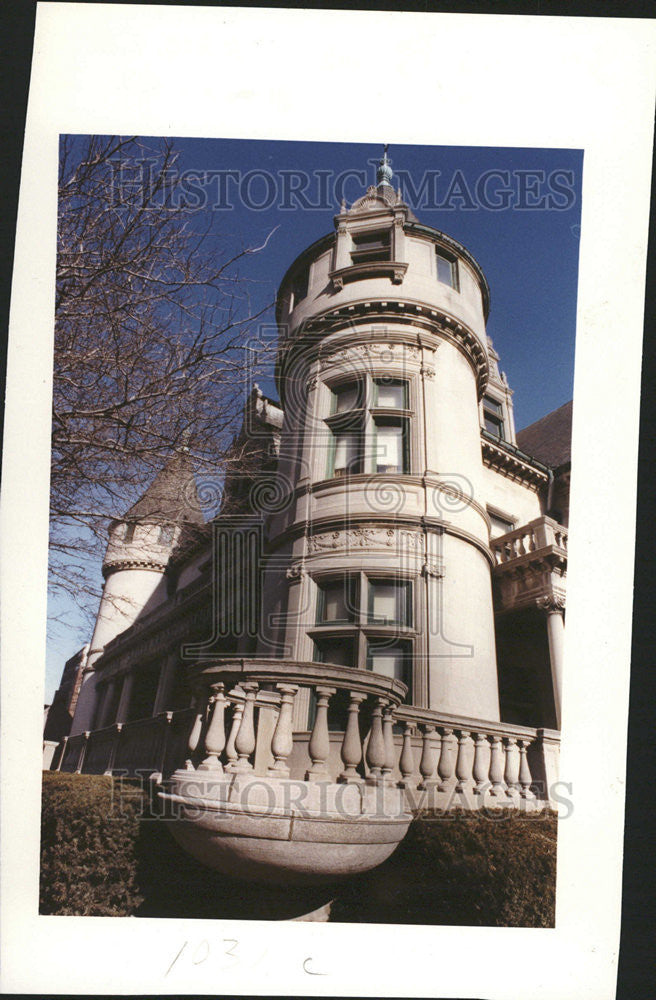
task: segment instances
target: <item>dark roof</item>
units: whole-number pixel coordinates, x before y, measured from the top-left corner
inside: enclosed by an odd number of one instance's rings
[[[171,522],[201,525],[205,523],[201,510],[191,458],[185,450],[175,453],[155,478],[144,494],[128,511],[125,516],[125,520],[137,520],[153,523]]]
[[[572,400],[517,433],[517,445],[524,452],[554,469],[570,462],[571,456]]]

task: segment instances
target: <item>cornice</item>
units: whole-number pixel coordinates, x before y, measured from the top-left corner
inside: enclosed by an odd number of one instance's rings
[[[482,430],[481,435],[482,458],[485,465],[512,480],[526,484],[537,490],[549,482],[549,472],[547,468],[527,457],[522,457],[510,448],[505,446],[502,441],[491,441]]]
[[[416,486],[423,488],[437,489],[454,498],[480,515],[489,533],[490,520],[486,509],[477,501],[458,490],[450,483],[441,479],[438,473],[426,472],[422,474],[395,474],[393,479],[386,473],[362,473],[339,478],[331,478],[301,483],[293,491],[292,502],[309,493],[315,494],[333,490],[349,492],[351,487],[365,485],[394,488],[400,485]],[[385,516],[389,516],[388,510]]]
[[[311,317],[280,346],[276,363],[275,376],[281,390],[285,387],[280,382],[281,376],[294,362],[298,353],[304,352],[309,359],[329,346],[322,341],[327,335],[339,333],[346,326],[345,340],[348,345],[378,341],[436,347],[443,340],[450,342],[468,359],[475,373],[479,398],[484,394],[489,376],[489,365],[486,349],[472,329],[450,313],[414,299],[400,299],[391,297],[386,299],[363,299],[324,311]],[[384,336],[377,330],[360,331],[352,329],[354,320],[363,323],[392,323],[402,326],[411,324],[413,332],[409,337],[400,330],[385,330]],[[432,344],[418,342],[422,330],[435,338]],[[340,342],[336,338],[330,345],[331,349]],[[284,392],[281,391],[281,403],[284,407]]]
[[[168,563],[165,563],[151,559],[114,559],[109,561],[104,562],[102,568],[102,574],[105,579],[114,572],[121,570],[131,569],[138,570],[151,570],[163,573],[166,571]]]

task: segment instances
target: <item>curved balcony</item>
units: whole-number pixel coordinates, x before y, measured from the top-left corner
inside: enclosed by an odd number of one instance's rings
[[[53,767],[66,771],[166,775],[160,795],[174,836],[187,851],[205,864],[232,875],[259,882],[321,884],[375,867],[387,858],[403,838],[417,809],[467,809],[510,808],[537,810],[548,806],[558,769],[559,734],[555,731],[462,717],[402,704],[407,689],[401,682],[369,671],[321,663],[233,657],[198,664],[191,670],[194,706],[64,739]]]
[[[195,700],[195,720],[190,733],[186,765],[168,778],[160,795],[176,817],[170,828],[181,845],[201,862],[229,874],[256,881],[307,884],[329,881],[373,868],[389,856],[406,833],[412,818],[405,804],[404,794],[391,777],[395,762],[393,712],[407,691],[401,682],[366,671],[324,664],[246,658],[218,660],[191,673]],[[309,766],[298,775],[298,753],[294,765],[294,700],[301,689],[312,691],[313,721],[307,744],[300,744]],[[338,733],[341,771],[332,775],[329,705],[339,691],[347,717],[342,731]],[[359,718],[367,718],[368,730],[364,752]]]

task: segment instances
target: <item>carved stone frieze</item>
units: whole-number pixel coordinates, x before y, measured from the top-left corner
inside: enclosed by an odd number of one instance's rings
[[[399,549],[418,552],[423,550],[423,536],[421,532],[400,529],[389,527],[368,527],[364,526],[319,534],[311,536],[307,539],[308,551],[311,554],[335,550],[364,549]]]
[[[341,364],[357,365],[363,362],[376,362],[386,364],[408,361],[413,362],[418,362],[420,358],[420,349],[414,345],[387,343],[367,343],[339,349],[322,358],[322,367],[326,368]]]

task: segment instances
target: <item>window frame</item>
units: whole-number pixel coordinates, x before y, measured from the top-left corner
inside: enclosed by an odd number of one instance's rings
[[[460,287],[459,262],[457,256],[440,246],[435,245],[435,257],[436,279],[440,284],[444,284],[459,293]],[[442,260],[449,264],[451,280],[446,282],[439,276],[439,265],[438,260]]]
[[[378,644],[380,649],[393,649],[396,647],[402,647],[402,672],[403,676],[399,678],[408,688],[409,695],[411,695],[412,687],[412,661],[413,645],[411,640],[403,638],[397,640],[393,644],[385,645],[381,644],[379,638],[367,639],[366,664],[366,669],[374,673],[372,649]]]
[[[506,416],[503,402],[495,397],[485,393],[482,400],[483,420],[483,426],[487,432],[501,440],[506,440]],[[497,426],[498,430],[491,430],[488,424],[488,419],[492,424]]]
[[[351,265],[370,263],[386,262],[392,260],[392,233],[391,228],[387,227],[382,229],[364,229],[350,233],[352,245],[350,253]]]
[[[382,570],[373,568],[353,571],[326,571],[312,576],[316,590],[315,625],[307,631],[314,644],[313,662],[333,662],[326,659],[322,647],[331,642],[350,643],[350,659],[347,665],[357,669],[374,669],[369,663],[369,646],[383,647],[406,643],[406,682],[411,696],[414,653],[419,637],[416,621],[416,610],[415,603],[419,595],[416,574]],[[373,619],[373,587],[377,584],[393,583],[398,585],[406,591],[402,598],[405,621],[386,621]],[[345,586],[351,587],[351,600],[355,610],[352,620],[329,622],[322,620],[325,587],[337,581],[344,581]]]
[[[411,475],[412,463],[411,436],[411,420],[414,414],[409,405],[412,379],[408,377],[378,375],[368,372],[359,375],[340,379],[327,386],[331,394],[329,412],[324,421],[332,435],[329,444],[326,474],[327,479],[341,478],[352,475]],[[402,427],[401,468],[385,472],[378,470],[377,427],[398,426]],[[360,436],[357,446],[357,461],[351,463],[352,469],[337,476],[335,464],[339,435],[350,433]],[[403,388],[402,406],[379,406],[379,390],[386,384]],[[342,410],[337,410],[339,391],[355,387],[355,406]]]

